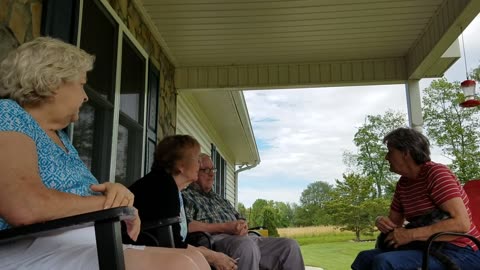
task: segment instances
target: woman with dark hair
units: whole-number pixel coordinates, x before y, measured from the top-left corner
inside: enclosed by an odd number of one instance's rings
[[[139,211],[140,218],[144,221],[154,221],[165,218],[181,216],[181,224],[173,224],[173,232],[175,247],[190,250],[197,250],[204,255],[206,260],[218,270],[224,270],[237,269],[236,261],[222,253],[213,251],[202,247],[197,248],[189,245],[185,242],[188,230],[181,192],[184,189],[191,183],[197,180],[201,161],[200,156],[200,145],[194,138],[188,135],[175,135],[168,136],[158,143],[155,152],[155,156],[151,171],[146,175],[134,183],[129,188],[135,196],[135,200],[134,205]]]
[[[351,266],[353,270],[378,270],[382,269],[409,270],[415,270],[421,268],[422,262],[422,249],[413,247],[411,243],[415,241],[425,241],[433,234],[444,231],[468,233],[480,239],[480,234],[472,220],[468,197],[456,177],[447,166],[430,161],[429,140],[419,132],[410,128],[398,128],[387,134],[383,140],[388,149],[386,159],[390,165],[390,171],[401,175],[396,187],[388,216],[379,216],[374,223],[384,236],[384,240],[377,244],[384,247],[360,252]],[[430,254],[430,269],[477,269],[480,264],[480,253],[474,242],[467,238],[446,236],[439,238],[440,242],[436,243],[435,254]],[[410,224],[403,226],[406,220]]]

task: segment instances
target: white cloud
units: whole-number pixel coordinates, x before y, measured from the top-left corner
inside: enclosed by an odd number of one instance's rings
[[[261,163],[251,170],[240,173],[239,180],[239,200],[248,207],[258,198],[288,202],[298,202],[301,193],[309,183],[320,180],[332,183],[341,178],[346,169],[341,158],[345,150],[354,150],[353,137],[358,128],[364,121],[367,115],[383,114],[387,109],[406,112],[405,85],[384,85],[382,86],[364,86],[304,89],[249,91],[244,92],[254,131],[260,149]],[[480,65],[480,39],[475,38],[480,31],[480,19],[478,18],[463,32],[470,70]],[[460,58],[445,75],[447,79],[460,81],[465,79],[464,61]],[[433,149],[432,154],[433,159],[440,162],[448,162],[437,149]],[[421,90],[429,85],[432,79],[425,79],[420,82]]]
[[[357,127],[363,123],[367,114],[381,114],[388,109],[406,111],[405,89],[403,85],[388,86],[377,86],[349,88],[345,87],[340,88],[304,89],[274,91],[270,90],[255,92],[246,92],[245,95],[257,139],[268,142],[272,147],[261,153],[262,163],[278,167],[278,170],[287,170],[290,164],[295,163],[297,168],[303,168],[294,173],[303,176],[311,176],[313,171],[316,175],[325,175],[333,180],[338,174],[333,175],[329,174],[330,170],[320,170],[319,168],[333,168],[328,163],[338,164],[337,160],[331,160],[332,155],[339,156],[341,164],[341,153],[346,149],[353,149],[352,139]],[[292,100],[279,103],[267,101],[261,97],[267,94],[278,97],[293,96]],[[277,170],[266,171],[253,170],[252,174],[260,173],[265,174],[279,173]],[[267,117],[277,121],[261,122],[256,121]]]

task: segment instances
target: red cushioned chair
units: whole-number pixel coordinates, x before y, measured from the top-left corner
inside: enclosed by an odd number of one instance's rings
[[[469,199],[469,208],[472,214],[473,221],[476,226],[480,229],[480,179],[468,181],[463,187]],[[480,248],[480,241],[472,235],[462,233],[448,232],[441,232],[433,235],[428,239],[423,254],[422,270],[428,270],[429,259],[429,255],[432,243],[436,239],[441,236],[445,235],[466,237],[470,239]]]
[[[475,179],[477,180],[471,180],[464,185],[464,189],[466,192],[469,198],[469,207],[472,213],[473,222],[474,222],[478,229],[479,227],[480,229],[480,179]]]

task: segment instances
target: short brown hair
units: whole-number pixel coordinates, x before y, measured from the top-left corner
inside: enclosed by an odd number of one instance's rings
[[[397,128],[386,135],[383,140],[383,143],[390,147],[392,147],[404,153],[409,153],[415,163],[419,165],[424,163],[430,161],[430,143],[427,137],[426,137],[421,133],[411,128]]]
[[[154,157],[154,161],[152,165],[152,170],[157,169],[162,169],[169,173],[173,175],[177,175],[179,173],[176,167],[177,162],[184,158],[185,151],[196,147],[200,147],[200,145],[196,139],[189,135],[175,135],[171,136],[168,136],[162,139],[158,144],[155,151]]]

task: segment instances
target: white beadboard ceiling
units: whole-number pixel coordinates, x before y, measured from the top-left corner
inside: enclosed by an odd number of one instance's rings
[[[422,36],[442,4],[446,5],[452,1],[436,0],[140,0],[148,15],[155,25],[166,44],[172,60],[177,67],[203,66],[229,66],[233,65],[305,63],[332,61],[404,57]],[[453,0],[461,2],[471,1]]]
[[[179,66],[232,65],[286,63],[331,61],[335,60],[396,57],[405,55],[422,33],[435,12],[443,1],[439,0],[281,0],[274,1],[252,0],[143,0],[144,6],[175,58]]]

